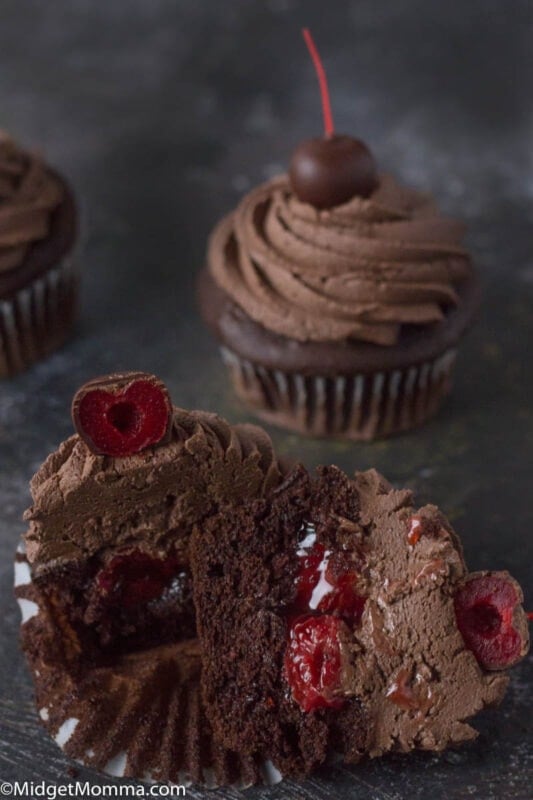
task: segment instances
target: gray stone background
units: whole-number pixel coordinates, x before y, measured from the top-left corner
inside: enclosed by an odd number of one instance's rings
[[[83,208],[83,309],[75,340],[54,357],[0,388],[0,778],[69,782],[69,764],[41,730],[33,708],[30,679],[17,647],[19,615],[12,597],[12,555],[23,527],[20,517],[29,500],[27,481],[47,454],[71,432],[68,403],[77,386],[93,375],[125,367],[156,372],[167,382],[178,405],[216,410],[234,422],[248,417],[228,389],[215,347],[198,320],[193,301],[194,274],[203,261],[206,235],[218,216],[229,209],[250,186],[284,167],[295,143],[322,130],[316,80],[299,32],[301,25],[311,26],[328,70],[337,130],[359,135],[371,145],[381,165],[413,185],[433,191],[446,211],[463,217],[469,225],[468,241],[484,280],[485,298],[479,322],[460,353],[455,393],[440,417],[420,431],[391,441],[363,446],[313,441],[273,431],[277,448],[312,465],[333,461],[348,470],[377,466],[394,482],[415,488],[421,501],[433,500],[449,514],[462,537],[471,568],[509,568],[524,585],[528,607],[532,609],[533,449],[531,349],[533,345],[533,169],[533,5],[531,0],[371,0],[327,2],[320,0],[50,0],[0,0],[0,123],[24,143],[41,149],[72,181]],[[337,768],[298,787],[289,784],[249,791],[250,798],[350,798],[354,799],[531,798],[533,661],[531,657],[516,670],[504,705],[479,719],[480,739],[456,753],[387,758],[352,769]],[[188,796],[237,797],[237,792],[189,790]],[[77,776],[104,784],[107,780],[81,767]]]

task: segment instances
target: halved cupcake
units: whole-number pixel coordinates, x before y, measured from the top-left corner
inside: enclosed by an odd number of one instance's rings
[[[267,497],[225,509],[199,526],[192,538],[191,562],[202,660],[202,680],[205,708],[219,743],[246,756],[270,761],[283,776],[301,777],[339,754],[347,764],[390,752],[439,751],[477,737],[470,719],[485,707],[500,703],[508,683],[508,670],[528,652],[529,635],[521,588],[507,572],[468,572],[459,540],[444,515],[433,505],[416,508],[410,491],[393,489],[375,470],[359,473],[352,479],[333,466],[319,468],[313,477],[298,467]]]
[[[172,407],[165,387],[155,376],[128,372],[93,381],[78,391],[72,408],[78,432],[51,454],[31,481],[33,504],[26,514],[29,526],[16,562],[16,592],[23,613],[22,644],[33,675],[39,712],[47,729],[69,756],[111,774],[174,782],[247,783],[259,781],[263,764],[230,752],[215,742],[201,702],[199,684],[201,667],[196,632],[189,558],[189,538],[194,525],[229,503],[266,494],[282,479],[269,437],[256,426],[230,426],[216,415]]]

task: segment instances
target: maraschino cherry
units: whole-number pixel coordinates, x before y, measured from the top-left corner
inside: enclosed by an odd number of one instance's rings
[[[457,623],[466,645],[474,654],[481,666],[488,670],[507,669],[519,661],[527,651],[528,645],[527,615],[523,610],[521,604],[523,599],[520,587],[506,572],[488,572],[471,575],[454,597]]]
[[[289,173],[291,187],[298,199],[319,209],[331,208],[346,202],[356,196],[368,197],[376,187],[378,182],[376,163],[370,151],[362,141],[345,135],[335,134],[326,75],[316,46],[308,29],[303,29],[303,35],[314,63],[319,82],[323,109],[325,133],[324,138],[315,138],[304,141],[294,151],[290,162]]]
[[[293,623],[290,630],[289,641],[284,662],[285,677],[291,689],[292,697],[304,712],[314,711],[320,708],[341,708],[345,699],[339,695],[342,667],[341,646],[340,641],[342,636],[348,635],[348,628],[342,620],[332,615],[301,617]]]

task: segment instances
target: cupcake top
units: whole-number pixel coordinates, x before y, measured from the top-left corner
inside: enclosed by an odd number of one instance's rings
[[[64,189],[61,183],[38,157],[22,149],[4,132],[0,130],[0,274],[16,269],[24,263],[29,249],[33,243],[47,238],[51,234],[53,213],[64,201]]]
[[[262,429],[252,425],[231,426],[215,414],[199,411],[187,411],[171,406],[166,389],[155,377],[139,373],[123,373],[93,381],[81,388],[73,401],[73,414],[79,433],[66,440],[43,464],[31,481],[32,506],[24,516],[30,523],[26,538],[28,559],[36,567],[49,567],[62,562],[89,556],[106,547],[132,542],[140,538],[150,541],[156,549],[172,530],[186,555],[187,537],[181,535],[186,528],[230,499],[251,497],[261,494],[280,480],[281,471],[269,437]],[[109,455],[119,450],[116,437],[122,436],[122,455]],[[151,435],[139,444],[141,427]],[[90,400],[80,409],[79,399]]]
[[[374,189],[365,197],[358,195],[337,206],[321,209],[300,200],[294,192],[288,175],[283,175],[260,186],[245,196],[235,211],[221,221],[211,236],[208,249],[208,267],[213,280],[249,317],[270,331],[298,341],[336,342],[349,339],[389,346],[396,344],[403,326],[426,326],[443,320],[447,310],[461,304],[461,288],[473,275],[469,256],[462,246],[463,225],[441,215],[430,197],[417,191],[400,186],[391,176],[381,175]]]

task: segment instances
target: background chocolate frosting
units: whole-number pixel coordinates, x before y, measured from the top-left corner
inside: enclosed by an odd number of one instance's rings
[[[0,273],[15,269],[22,264],[32,243],[46,238],[50,234],[52,212],[62,203],[64,192],[61,184],[39,159],[33,155],[20,149],[8,135],[0,130]]]
[[[353,339],[384,345],[396,344],[402,324],[425,325],[442,320],[447,308],[456,306],[459,301],[457,287],[473,275],[468,253],[461,246],[463,225],[440,215],[431,198],[417,191],[399,186],[391,176],[382,175],[377,188],[368,199],[357,197],[332,209],[320,211],[298,200],[292,192],[287,175],[283,175],[262,185],[245,196],[235,211],[220,222],[213,232],[208,247],[208,267],[214,280],[246,314],[269,330],[299,341],[338,341]]]

